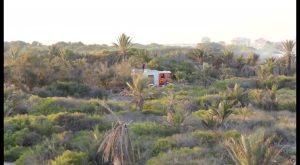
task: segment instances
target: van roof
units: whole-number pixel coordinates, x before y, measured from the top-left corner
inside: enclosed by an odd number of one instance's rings
[[[160,71],[156,70],[144,69],[144,72],[152,72],[165,73],[172,73],[169,71]],[[143,69],[132,69],[132,72],[143,72]]]
[[[160,73],[172,73],[169,71],[157,71]]]

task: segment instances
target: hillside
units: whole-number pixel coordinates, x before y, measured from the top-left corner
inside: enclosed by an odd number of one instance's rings
[[[35,42],[30,44],[20,41],[4,42],[4,162],[14,162],[18,165],[25,164],[79,164],[117,164],[121,162],[125,164],[151,165],[164,164],[168,165],[221,164],[273,164],[294,164],[296,159],[296,55],[285,49],[284,44],[294,44],[286,41],[270,49],[265,58],[259,54],[262,50],[234,45],[224,45],[217,43],[200,43],[193,47],[170,46],[155,44],[144,45],[130,42],[125,34],[124,39],[117,41],[115,46],[60,42],[49,46]],[[162,86],[148,86],[149,79],[143,75],[132,76],[131,71],[135,68],[141,69],[143,63],[147,69],[171,71],[172,82],[165,81]],[[286,51],[281,57],[272,57],[272,53],[281,49]]]

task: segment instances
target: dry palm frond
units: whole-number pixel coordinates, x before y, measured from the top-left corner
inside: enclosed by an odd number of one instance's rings
[[[131,123],[122,122],[113,112],[108,106],[103,103],[107,109],[108,110],[114,115],[117,117],[118,121],[113,127],[111,131],[110,131],[105,135],[103,140],[98,150],[98,154],[99,153],[102,155],[101,160],[104,162],[109,162],[113,164],[114,165],[131,165],[135,164],[133,147],[131,141],[128,130],[128,124],[130,124]]]
[[[102,161],[105,162],[111,162],[115,165],[129,165],[134,164],[133,148],[131,144],[131,140],[128,131],[128,124],[126,123],[117,123],[113,128],[105,137],[100,146],[98,150],[98,152],[102,153]]]

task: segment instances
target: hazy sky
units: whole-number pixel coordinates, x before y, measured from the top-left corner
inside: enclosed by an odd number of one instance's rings
[[[182,43],[195,44],[201,42],[201,38],[206,36],[210,37],[213,42],[224,41],[228,43],[235,37],[247,37],[253,40],[263,37],[272,41],[280,41],[288,39],[295,39],[296,35],[296,0],[190,0],[25,0],[4,0],[4,41],[21,40],[27,42],[38,41],[44,44],[51,44],[59,41],[72,42],[76,42],[80,41],[86,44],[112,44],[120,34],[124,33],[132,37],[134,42],[145,44],[151,43],[172,44]]]

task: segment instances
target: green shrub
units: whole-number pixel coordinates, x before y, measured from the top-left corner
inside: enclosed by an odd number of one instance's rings
[[[10,117],[6,117],[4,120],[4,126],[9,125],[11,125],[11,130],[14,131],[29,127],[34,117],[30,115],[15,115],[17,116]]]
[[[250,102],[257,107],[267,110],[274,110],[278,109],[278,102],[276,98],[277,98],[276,94],[276,90],[271,89],[273,90],[268,89],[266,90],[262,90],[254,89],[256,90],[251,90],[249,93]]]
[[[24,140],[28,133],[30,133],[29,129],[28,128],[24,128],[22,129],[14,132],[10,131],[6,131],[4,134],[4,147],[11,148],[9,147],[15,146],[17,145],[22,146],[24,142]]]
[[[53,123],[50,121],[44,116],[23,115],[15,115],[17,116],[6,118],[5,117],[4,124],[5,128],[4,130],[5,132],[9,131],[11,132],[15,132],[19,130],[27,128],[28,129],[32,132],[35,132],[41,135],[45,135],[47,136],[53,133]]]
[[[223,80],[219,80],[212,84],[209,88],[217,88],[221,90],[226,90],[227,88],[228,87],[233,88],[236,83],[240,84],[241,87],[247,89],[254,89],[258,87],[259,83],[255,78],[244,78],[234,77],[232,78]]]
[[[241,87],[245,89],[253,89],[258,87],[258,81],[255,79],[244,79],[246,80],[241,82]]]
[[[226,131],[224,134],[226,138],[230,138],[230,137],[234,138],[238,138],[242,135],[241,134],[239,131],[235,130],[228,130],[230,131]]]
[[[54,115],[50,115],[49,118],[53,123],[58,125],[62,127],[66,130],[76,131],[85,130],[92,130],[95,125],[98,124],[102,126],[104,130],[105,129],[108,129],[110,126],[111,125],[100,117],[97,116],[91,117],[85,114],[75,112],[77,113],[59,113]]]
[[[283,110],[296,111],[296,90],[292,90],[287,88],[281,88],[283,89],[279,89],[277,92],[278,108],[279,110]]]
[[[180,91],[175,94],[180,95],[186,96],[190,93],[187,91]]]
[[[96,98],[103,99],[108,97],[108,92],[104,89],[97,88],[93,88],[89,90],[88,95],[90,97]]]
[[[281,142],[281,143],[290,144],[296,144],[296,129],[295,129],[292,131],[283,127],[277,126],[275,126],[274,129],[274,131],[276,134],[275,140],[277,140]]]
[[[40,143],[32,148],[32,158],[29,158],[39,162],[41,162],[36,164],[46,164],[46,161],[53,159],[57,156],[62,154],[65,150],[70,149],[70,140],[72,137],[72,133],[67,131],[60,133],[56,134],[52,134],[52,136],[48,138],[46,138]]]
[[[42,141],[42,136],[35,132],[31,132],[29,133],[24,137],[22,145],[25,146],[32,146],[37,144]]]
[[[61,112],[80,112],[92,114],[96,113],[97,114],[101,114],[108,113],[108,111],[102,106],[98,103],[102,100],[95,99],[87,100],[89,101],[84,100],[71,98],[57,97],[40,98],[36,96],[31,96],[29,100],[31,107],[32,114],[42,114],[46,115]],[[108,103],[112,110],[117,111],[122,110],[126,107],[124,102],[119,102],[111,100]]]
[[[10,129],[8,130],[14,131],[19,130],[25,128],[29,128],[29,130],[36,132],[39,134],[48,136],[48,135],[52,134],[53,130],[53,123],[44,116],[23,115],[22,116],[17,115],[12,118],[6,118],[5,121],[5,125],[9,125]],[[7,126],[6,128],[8,128]]]
[[[294,112],[296,111],[296,102],[294,101],[283,101],[279,100],[278,105],[278,109],[281,110],[288,110]]]
[[[51,135],[54,131],[54,130],[53,126],[54,127],[53,123],[46,118],[42,117],[44,118],[36,118],[31,124],[31,128],[37,132],[38,133],[42,135],[46,135],[47,136]]]
[[[192,115],[200,119],[202,119],[204,117],[209,114],[210,110],[200,110],[193,112]]]
[[[66,112],[68,111],[67,108],[55,105],[58,99],[59,98],[54,98],[50,97],[46,98],[41,98],[31,97],[30,100],[32,107],[32,114],[41,114],[46,115],[61,112]]]
[[[17,146],[12,147],[8,148],[4,148],[4,161],[13,162],[17,160],[22,154],[23,153],[27,150],[27,148],[20,146],[17,145]]]
[[[182,89],[184,90],[192,92],[192,95],[196,97],[203,96],[205,96],[203,95],[210,93],[206,90],[211,89],[211,88],[208,88],[208,89],[201,86],[191,86],[190,88]],[[213,90],[217,90],[219,89],[212,88]]]
[[[62,97],[71,96],[78,97],[87,96],[90,89],[89,87],[82,84],[80,84],[73,82],[56,82],[58,83],[54,83],[48,86],[47,87],[46,89],[52,93],[52,96],[64,96]]]
[[[214,129],[218,126],[220,126],[220,122],[217,117],[214,116],[211,109],[207,110],[199,110],[195,112],[193,112],[193,116],[194,116],[199,119],[200,119],[201,123],[204,128],[210,129]]]
[[[204,158],[204,157],[202,149],[198,147],[191,148],[183,147],[185,148],[174,149],[169,152],[162,152],[157,156],[150,159],[146,162],[146,165],[151,165],[166,164],[186,165],[203,164],[210,164],[213,162],[204,162],[200,160]]]
[[[151,156],[152,158],[153,151],[153,147],[156,141],[162,137],[156,136],[139,135],[137,136],[132,136],[132,144],[134,147],[134,148],[138,154],[136,156],[139,163],[137,164],[144,164],[146,160],[148,160]]]
[[[50,165],[79,165],[86,164],[88,162],[88,158],[86,153],[80,152],[76,152],[68,150],[66,150],[63,154],[55,158],[54,160],[50,161]]]
[[[275,77],[271,75],[267,78],[258,80],[258,87],[256,88],[265,89],[269,89],[271,88],[273,84],[278,84],[276,77]]]
[[[243,78],[235,77],[227,80],[228,82],[228,86],[233,87],[236,83],[241,85],[242,88],[253,89],[258,87],[259,86],[259,82],[255,77]]]
[[[297,88],[296,87],[296,77],[294,76],[285,76],[281,75],[277,77],[278,86],[279,90],[281,88],[285,88],[285,87],[293,89]]]
[[[7,86],[5,83],[4,86],[4,107],[3,107],[5,117],[6,116],[11,116],[19,114],[24,114],[28,113],[28,109],[27,102],[28,94],[25,93],[21,90],[16,89],[16,87],[12,86]]]
[[[42,98],[51,97],[52,95],[53,94],[44,87],[40,88],[34,88],[32,92],[34,94]]]
[[[236,108],[234,109],[233,114],[242,116],[244,121],[245,121],[246,117],[248,117],[252,115],[253,115],[253,110],[252,112],[249,108],[245,107],[241,107],[243,108]]]
[[[94,131],[80,131],[74,134],[70,141],[71,148],[82,152],[86,152],[89,156],[92,159],[96,159],[97,155],[97,151],[99,147],[101,141],[99,140],[102,138],[102,134],[99,132],[98,128],[95,128]]]
[[[171,129],[164,125],[152,122],[145,122],[143,123],[133,123],[129,126],[131,131],[138,136],[142,135],[155,136],[168,136],[176,132],[175,131],[174,129]]]
[[[225,99],[225,97],[221,95],[217,94],[213,94],[215,95],[209,95],[203,96],[199,98],[198,105],[202,108],[206,108],[210,106],[217,106],[221,101]]]
[[[222,90],[226,90],[228,85],[227,81],[223,80],[220,80],[216,81],[209,86],[209,88],[212,88]]]
[[[163,138],[159,139],[155,142],[153,147],[152,156],[155,156],[161,152],[168,151],[166,150],[170,149],[176,145],[176,141],[174,139],[168,138]]]
[[[277,90],[269,90],[271,89],[263,90],[256,89],[254,90],[250,90],[249,94],[250,100],[251,103],[256,106],[261,108],[269,110],[269,109],[274,110],[284,110],[295,111],[296,109],[296,91],[294,90],[289,89],[285,88],[283,88],[276,91]]]
[[[43,162],[38,161],[38,159],[35,155],[34,151],[32,150],[28,150],[24,152],[23,152],[19,158],[17,159],[15,163],[17,164],[15,165],[29,165],[36,164],[40,164]]]
[[[193,132],[192,131],[192,135],[193,135],[196,142],[201,145],[208,145],[210,146],[216,143],[217,143],[220,138],[219,135],[218,135],[214,132],[210,130],[197,130]]]
[[[161,99],[157,99],[155,100],[151,100],[145,101],[144,106],[142,112],[146,114],[147,114],[164,115],[166,112],[166,103]]]

